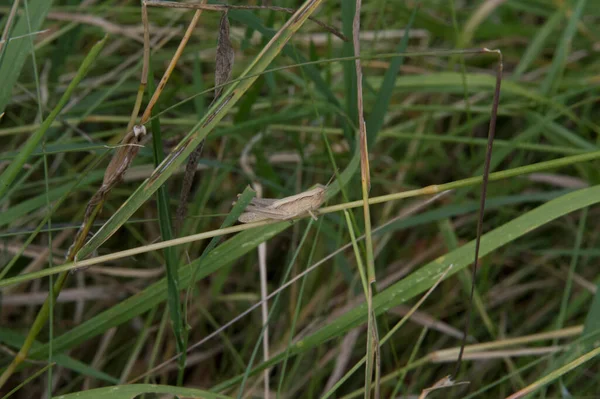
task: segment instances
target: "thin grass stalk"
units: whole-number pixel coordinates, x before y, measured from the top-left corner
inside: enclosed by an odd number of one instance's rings
[[[178,263],[175,248],[171,247],[163,250],[168,286],[168,307],[171,318],[173,332],[175,339],[177,352],[181,355],[178,362],[177,386],[182,386],[187,355],[185,350],[187,339],[187,333],[184,325],[179,297],[180,290],[179,286]],[[159,227],[162,240],[167,241],[173,239],[173,235],[171,221],[171,214],[169,206],[169,199],[167,187],[161,186],[157,192],[157,196]],[[161,129],[160,118],[156,118],[151,121],[154,162],[155,166],[159,164],[164,158]],[[148,86],[149,92],[155,92],[153,73],[151,64],[148,61],[148,74],[150,77],[150,82]]]
[[[140,333],[136,339],[131,353],[120,374],[119,381],[122,385],[126,381],[129,375],[132,371],[139,356],[143,349],[150,334],[151,329],[157,309],[155,306],[147,315],[143,327]]]
[[[35,379],[43,374],[50,369],[56,366],[56,363],[49,363],[31,375],[21,382],[14,388],[3,396],[2,399],[7,399],[24,387],[28,384],[32,383]]]
[[[362,0],[356,0],[355,12],[352,26],[353,34],[353,43],[355,59],[359,137],[362,194],[365,231],[366,255],[366,264],[368,280],[367,299],[368,312],[367,335],[367,366],[365,370],[365,398],[370,398],[373,368],[377,377],[379,374],[380,365],[378,361],[379,357],[376,353],[378,346],[378,335],[377,326],[372,304],[373,285],[375,281],[374,259],[373,252],[373,242],[371,232],[371,220],[368,199],[371,186],[370,181],[370,171],[368,151],[368,143],[366,127],[364,116],[363,91],[362,84],[363,79],[360,56],[360,42],[359,38],[360,28],[360,16]],[[379,381],[376,377],[375,388],[375,397],[379,399]]]
[[[267,327],[269,322],[275,313],[278,304],[281,297],[279,291],[276,295],[266,321],[264,323],[261,329],[259,337],[253,349],[252,354],[244,372],[244,374],[238,390],[237,398],[241,399],[243,394],[245,385],[252,369],[252,365],[260,347],[264,331]],[[284,284],[287,280],[290,274],[300,252],[312,227],[314,220],[310,219],[303,235],[281,279],[281,284]]]
[[[284,12],[289,14],[293,14],[297,12],[297,9],[268,5],[264,6],[246,5],[213,4],[206,4],[206,0],[199,3],[188,3],[168,2],[152,0],[144,1],[148,6],[174,8],[180,8],[224,12],[231,10],[266,10],[278,12]],[[332,26],[322,22],[314,17],[310,16],[307,18],[344,41],[348,41],[345,35]]]
[[[519,399],[544,387],[548,384],[589,361],[600,355],[600,347],[599,347],[583,355],[562,367],[556,370],[551,372],[528,386],[507,397],[506,399]]]
[[[71,262],[55,267],[51,270],[44,270],[6,279],[0,280],[0,288],[61,272],[97,264],[143,253],[214,237],[238,232],[268,225],[288,222],[266,220],[260,222],[250,223],[219,229],[179,238],[166,242],[161,242],[80,261]],[[489,173],[489,181],[498,181],[508,178],[593,160],[600,159],[600,151],[598,151],[570,157],[566,157],[551,161],[542,162],[498,172]],[[428,186],[423,188],[369,198],[369,204],[379,204],[389,201],[415,197],[423,195],[432,195],[459,188],[468,187],[481,183],[483,177],[479,176],[438,185]],[[363,206],[363,201],[359,200],[347,203],[324,207],[313,213],[321,215]]]
[[[13,23],[19,4],[20,0],[14,0],[10,11],[5,24],[4,29],[0,38],[0,65],[2,62],[4,54],[5,46],[8,42],[11,29],[13,27]]]
[[[39,118],[43,120],[43,103],[40,88],[40,83],[33,41],[33,39],[30,35],[29,40],[31,48],[33,66],[35,79]],[[42,143],[42,152],[44,152],[43,160],[44,170],[44,184],[46,196],[46,208],[51,216],[52,205],[49,196],[49,177],[48,156],[46,153],[47,136],[45,134]],[[53,364],[53,349],[52,345],[54,336],[54,298],[50,298],[49,306],[48,361],[49,365]],[[50,216],[48,219],[48,249],[49,253],[48,260],[48,267],[52,268],[54,265],[52,253],[53,246],[52,239],[52,220]],[[47,395],[51,397],[53,390],[52,384],[53,382],[52,374],[53,368],[48,366],[47,381]],[[31,33],[31,28],[28,4],[27,0],[24,3],[25,13],[29,30]],[[54,283],[54,279],[52,275],[48,282],[51,288]]]
[[[563,328],[566,319],[568,303],[572,293],[573,279],[580,255],[580,251],[582,246],[583,238],[587,221],[589,208],[586,207],[582,210],[575,239],[574,248],[574,252],[570,262],[567,278],[561,301],[558,315],[556,321],[555,329],[559,330]],[[555,366],[558,360],[551,356],[548,366],[552,370]],[[552,342],[553,347],[558,344],[558,337],[555,337]],[[542,396],[546,396],[546,387],[542,392]]]
[[[284,380],[286,372],[290,349],[292,346],[293,339],[297,323],[299,317],[306,283],[308,278],[306,273],[302,278],[296,299],[292,321],[290,329],[288,343],[285,350],[285,355],[281,369],[277,392],[277,398],[281,397]],[[306,265],[311,265],[317,246],[319,236],[323,222],[321,218],[318,224]],[[294,283],[291,287],[295,287]],[[267,301],[267,298],[263,299]]]
[[[28,157],[31,153],[39,141],[44,137],[47,130],[65,105],[79,83],[91,68],[96,58],[103,47],[107,40],[108,36],[106,36],[94,45],[82,63],[76,75],[67,88],[56,106],[42,124],[39,129],[27,142],[21,152],[18,160],[11,163],[11,164],[0,177],[0,198],[4,194]],[[21,348],[15,357],[0,377],[0,388],[4,385],[17,368],[26,358],[39,333],[46,323],[48,319],[52,303],[60,292],[69,273],[65,272],[58,276],[57,280],[53,285],[47,299],[37,315]],[[71,257],[67,262],[73,261]]]
[[[266,300],[273,298],[285,289],[313,271],[318,267],[336,256],[352,246],[352,243],[348,243],[312,265],[289,281],[270,293]],[[235,323],[261,305],[263,301],[259,301],[240,314],[216,331],[210,334],[201,340],[188,347],[188,351],[195,349],[215,336],[219,335],[224,329]],[[426,201],[422,202],[416,206],[411,207],[401,215],[389,221],[375,229],[374,232],[378,231],[412,214],[417,212],[427,205],[439,199],[449,192],[445,192],[437,195]],[[153,372],[163,367],[177,358],[172,358],[151,370],[147,373]],[[357,238],[357,241],[364,240],[365,236],[363,235]],[[132,383],[138,380],[128,381]]]
[[[0,273],[0,284],[16,263],[29,245],[48,222],[50,218],[54,213],[66,199],[72,190],[79,185],[86,175],[96,167],[104,157],[104,154],[94,162],[88,165],[88,167],[83,171],[75,182],[65,194],[55,202],[50,212],[46,213],[46,214],[22,245],[20,250],[19,250],[2,270]]]
[[[357,263],[357,267],[361,281],[362,286],[365,297],[365,300],[368,299],[368,286],[369,284],[367,274],[360,253],[359,247],[358,247],[355,233],[349,212],[347,210],[343,210],[344,214],[353,249],[355,258]]]
[[[455,379],[460,371],[462,354],[469,333],[472,311],[472,305],[475,292],[476,277],[479,259],[479,254],[481,238],[483,234],[483,222],[487,192],[487,188],[490,176],[490,170],[493,146],[496,128],[497,112],[499,104],[503,66],[502,53],[498,50],[487,50],[498,54],[498,63],[496,75],[496,84],[492,104],[492,108],[488,132],[488,144],[486,152],[484,168],[482,179],[480,199],[480,207],[478,216],[476,237],[474,255],[474,264],[472,270],[472,282],[465,322],[462,345],[457,359],[456,366],[452,379]]]
[[[422,331],[417,340],[417,342],[414,346],[407,362],[407,365],[414,363],[417,354],[421,347],[428,330],[426,326]],[[390,393],[390,398],[396,398],[402,386],[402,384],[409,370],[405,367],[403,367],[398,379],[397,383],[394,387],[391,394]]]
[[[106,36],[94,45],[83,61],[76,74],[54,108],[38,129],[27,141],[20,149],[19,154],[10,164],[0,176],[0,198],[3,198],[13,181],[21,170],[27,159],[28,158],[44,136],[46,132],[64,107],[76,88],[89,71],[107,40],[108,36]]]
[[[167,325],[169,318],[168,311],[166,308],[163,312],[159,326],[151,353],[150,358],[148,362],[148,369],[152,369],[159,355],[160,350],[162,345],[162,341],[165,336]],[[148,372],[144,377],[144,383],[149,383],[150,378],[150,374]]]
[[[497,333],[492,321],[485,307],[485,305],[476,287],[475,287],[472,306],[474,306],[487,331],[490,336],[495,338],[497,337]],[[449,251],[456,250],[459,246],[458,238],[448,218],[440,222],[440,229],[447,232],[446,237],[447,246]],[[461,283],[463,291],[468,295],[474,283],[468,270],[464,269],[457,275]],[[505,357],[503,360],[511,373],[517,368],[509,357]],[[526,384],[520,375],[516,374],[514,385],[515,387],[519,386],[523,388]]]
[[[116,212],[79,252],[76,258],[81,259],[85,258],[118,230],[140,206],[160,187],[194,150],[198,145],[242,96],[254,82],[257,78],[251,78],[237,84],[232,84],[214,104],[209,111],[154,171],[148,180],[141,184],[138,188],[123,204]],[[299,10],[281,29],[269,42],[257,56],[242,75],[261,73],[279,53],[290,38],[302,25],[310,14],[321,4],[322,0],[307,0]]]
[[[202,13],[202,9],[198,9],[195,13],[178,47],[164,73],[158,85],[157,89],[153,94],[140,120],[140,124],[144,124],[147,123],[151,116],[153,108],[157,102],[173,71],[187,44],[197,24]],[[145,45],[144,60],[149,59],[149,50],[145,46],[149,46],[149,37],[145,37],[149,31],[148,26],[147,5],[153,6],[152,2],[144,1],[143,6]],[[206,0],[202,0],[202,4],[206,2]]]
[[[375,319],[373,316],[372,297],[371,285],[369,283],[365,266],[364,266],[352,224],[348,211],[344,209],[344,214],[348,230],[351,238],[351,242],[360,276],[367,305],[367,312],[368,316],[367,323],[367,347],[366,351],[367,365],[365,369],[365,398],[370,397],[373,368],[373,363],[370,359],[374,359],[375,351],[373,347],[374,339],[375,338],[371,333],[374,327]]]
[[[379,347],[383,345],[409,320],[412,315],[424,302],[443,280],[452,267],[450,266],[442,273],[438,279],[432,286],[407,313],[401,320],[397,322],[394,326],[378,343]],[[356,363],[331,389],[331,390],[321,397],[323,399],[329,397],[334,394],[336,390],[356,372],[367,360],[367,356],[363,356],[363,358]],[[368,391],[364,392],[366,396]]]

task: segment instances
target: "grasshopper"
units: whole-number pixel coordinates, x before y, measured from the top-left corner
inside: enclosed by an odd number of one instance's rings
[[[313,219],[317,219],[313,211],[317,210],[324,202],[327,186],[317,184],[314,188],[295,195],[280,199],[258,198],[254,198],[237,220],[242,223],[249,223],[272,219],[273,220],[289,220],[304,215],[308,213]]]

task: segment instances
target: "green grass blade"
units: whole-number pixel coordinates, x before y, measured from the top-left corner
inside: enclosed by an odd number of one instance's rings
[[[102,333],[112,327],[117,326],[147,311],[158,304],[166,300],[166,281],[163,279],[133,297],[129,298],[108,310],[75,327],[54,340],[55,351],[64,351]],[[192,270],[200,268],[195,281],[202,279],[220,268],[233,262],[253,250],[261,243],[275,236],[290,226],[289,222],[285,222],[245,231],[235,236],[210,252],[203,261],[197,260],[180,269],[180,280],[183,287],[191,283]],[[448,212],[439,214],[434,211],[432,215],[424,219],[420,218],[421,222],[435,221],[449,216]],[[34,357],[42,355],[47,348],[42,347],[38,350],[32,350],[30,356]],[[462,249],[465,266],[469,261],[469,250]],[[547,203],[551,204],[573,194],[568,194]],[[397,226],[397,228],[414,226],[414,224],[404,221],[407,225]],[[482,250],[490,251],[496,248],[488,249],[482,246]],[[497,206],[504,206],[506,202],[500,202]],[[473,203],[471,208],[476,208],[477,204]],[[489,244],[487,237],[483,243]],[[470,212],[469,208],[464,212]]]
[[[278,309],[278,305],[281,298],[281,292],[275,296],[271,307],[269,310],[267,318],[264,323],[255,344],[249,361],[243,375],[242,381],[239,388],[237,399],[241,399],[244,392],[245,385],[255,359],[262,342],[264,332],[267,327],[269,322]],[[312,227],[314,221],[310,219],[301,239],[283,274],[279,285],[282,285],[287,282],[292,271],[292,268],[296,261]]]
[[[455,72],[441,72],[425,75],[404,75],[400,76],[396,79],[395,90],[411,92],[445,92],[463,94],[464,90],[462,83],[463,74]],[[540,105],[544,105],[568,117],[576,122],[580,121],[576,114],[571,110],[551,97],[544,96],[537,90],[532,90],[532,88],[524,84],[510,81],[502,81],[502,92],[503,100],[510,95],[514,95],[534,102]],[[495,76],[475,73],[468,73],[464,75],[469,93],[475,94],[479,92],[483,89],[493,90],[496,82]],[[380,85],[381,78],[376,77],[368,79],[375,85]]]
[[[588,352],[562,367],[545,375],[541,378],[530,385],[507,397],[507,399],[516,399],[524,397],[529,394],[538,390],[558,379],[562,376],[600,355],[600,347]]]
[[[2,198],[20,171],[30,155],[38,145],[46,132],[52,123],[66,104],[75,89],[79,83],[91,68],[97,56],[107,40],[107,35],[104,38],[94,45],[83,61],[75,76],[60,99],[58,103],[36,132],[33,134],[21,148],[18,156],[13,160],[0,177],[0,198]],[[2,75],[0,70],[0,77]]]
[[[106,373],[96,369],[82,362],[64,354],[57,353],[53,355],[53,361],[58,365],[71,370],[81,375],[88,376],[106,382],[115,384],[120,383],[118,379]],[[12,330],[0,327],[0,341],[6,345],[13,348],[20,348],[25,340],[25,337],[21,334],[19,334]],[[34,342],[33,348],[39,348],[42,344],[38,342]]]
[[[577,28],[583,13],[587,0],[579,0],[570,16],[567,25],[563,31],[562,36],[553,54],[554,54],[553,60],[547,75],[546,76],[540,87],[540,92],[544,94],[551,94],[557,87],[562,79],[571,47],[572,42],[574,37],[577,32]]]
[[[197,389],[179,387],[166,385],[148,384],[132,384],[130,385],[123,385],[106,387],[77,392],[53,397],[53,399],[133,399],[143,394],[165,394],[188,398],[207,399],[229,399],[232,397],[213,393],[208,391]]]
[[[600,185],[567,194],[542,205],[537,208],[518,217],[482,236],[480,253],[482,257],[503,246],[514,241],[525,234],[558,218],[577,210],[600,202]],[[429,263],[375,296],[373,300],[373,307],[375,314],[379,315],[391,308],[403,303],[431,287],[450,265],[454,265],[445,277],[448,278],[471,264],[475,241],[471,242]],[[291,349],[290,354],[304,353],[340,335],[353,328],[366,322],[367,314],[367,305],[363,303],[341,316],[325,327],[295,344]],[[253,374],[257,373],[278,363],[282,360],[282,356],[277,356],[253,370]],[[242,377],[238,376],[214,387],[216,391],[227,388],[238,383]]]
[[[276,32],[262,25],[261,20],[252,13],[247,11],[237,10],[232,10],[228,13],[230,18],[246,25],[249,27],[254,29],[259,32],[267,38],[272,39],[276,34]],[[318,69],[312,65],[301,66],[304,72],[315,84],[315,86],[330,103],[339,108],[339,102],[330,88],[329,84],[322,78]],[[308,60],[302,56],[296,51],[288,45],[283,47],[282,53],[292,59],[296,63],[303,63]]]
[[[593,204],[600,202],[600,186],[595,186],[590,188],[582,189],[565,195],[540,206],[491,231],[482,237],[481,246],[481,257],[529,232],[561,216]],[[474,247],[474,240],[467,244],[431,262],[404,279],[384,290],[374,298],[374,308],[377,315],[396,305],[402,303],[429,288],[436,280],[437,276],[445,271],[450,264],[454,265],[447,278],[469,265],[471,261],[470,257]],[[317,343],[321,343],[333,335],[332,332],[337,328],[345,330],[356,326],[366,320],[366,306],[362,305],[340,317],[329,326],[300,342],[298,346],[312,346]]]
[[[21,39],[7,42],[3,47],[0,63],[0,77],[2,77],[2,83],[0,86],[0,114],[2,114],[12,98],[12,93],[14,85],[16,84],[26,59],[29,54],[29,46],[24,45]],[[30,33],[30,26],[33,33],[39,30],[53,2],[52,0],[30,0],[28,5],[29,11],[29,23],[27,16],[22,14],[12,30],[12,37],[24,36]]]
[[[183,377],[185,369],[186,357],[186,335],[181,309],[178,270],[178,261],[174,246],[163,249],[165,261],[166,274],[168,291],[168,297],[167,302],[177,350],[180,355],[177,384],[178,386],[182,385]],[[173,239],[172,225],[171,221],[172,217],[169,205],[169,195],[167,187],[164,185],[158,188],[157,195],[158,212],[159,226],[162,240],[167,241]],[[151,119],[154,162],[155,167],[159,165],[164,159],[160,119],[160,117]],[[152,63],[149,62],[148,96],[151,97],[156,88],[153,76]],[[160,111],[157,105],[156,112]]]
[[[596,336],[600,330],[600,283],[596,285],[597,289],[587,314],[582,335],[585,336]],[[588,343],[591,348],[592,343]]]
[[[388,110],[395,84],[396,79],[404,62],[405,56],[399,56],[391,59],[389,68],[387,69],[375,101],[366,122],[368,141],[369,148],[376,142],[377,136],[383,125],[385,116]],[[411,14],[409,21],[405,27],[403,36],[397,50],[398,53],[404,53],[407,47],[410,35],[409,34],[420,6],[415,5]]]
[[[244,191],[237,200],[231,211],[225,219],[220,228],[225,228],[233,225],[254,197],[255,193],[248,185]],[[199,266],[202,265],[205,258],[216,246],[221,239],[221,237],[213,237],[203,251],[202,255],[193,263]],[[195,283],[200,267],[195,267],[193,271],[191,281]],[[186,304],[188,302],[193,284],[189,284],[186,296]]]
[[[357,106],[358,102],[356,86],[357,82],[356,71],[354,67],[354,62],[348,61],[342,63],[344,84],[345,110],[352,125],[356,126],[358,122],[358,117]],[[347,37],[352,37],[352,26],[356,8],[355,1],[345,1],[341,3],[341,13],[343,32]],[[352,41],[343,43],[342,52],[342,57],[351,57],[355,56]],[[348,126],[344,127],[344,135],[352,147],[354,144],[354,138]]]
[[[136,295],[127,299],[107,310],[73,328],[62,335],[55,338],[53,344],[55,352],[61,352],[103,332],[112,327],[118,326],[136,316],[140,315],[166,300],[167,296],[166,280],[163,278]],[[179,271],[180,283],[183,288],[192,283],[192,277],[196,268],[198,269],[196,281],[205,277],[219,269],[234,262],[246,254],[256,249],[259,244],[273,237],[292,225],[288,221],[243,232],[235,236],[214,249],[203,259],[197,259],[188,265],[181,267]],[[47,355],[47,347],[44,345],[37,350],[32,350],[29,355],[34,358]]]
[[[511,77],[514,80],[519,80],[520,78],[530,66],[537,58],[544,49],[544,46],[550,35],[559,25],[562,20],[564,13],[561,11],[557,11],[552,17],[548,19],[542,28],[540,28],[534,37],[530,42],[526,50],[521,57],[519,63],[515,69]]]
[[[197,146],[237,102],[252,85],[257,78],[259,73],[266,69],[290,38],[302,25],[313,11],[318,7],[322,0],[307,0],[289,20],[286,24],[266,46],[242,74],[242,76],[254,75],[253,77],[234,83],[227,88],[207,113],[155,170],[152,174],[128,199],[95,235],[88,242],[79,252],[76,258],[82,259],[89,255],[118,230],[131,216],[171,175],[185,160]]]

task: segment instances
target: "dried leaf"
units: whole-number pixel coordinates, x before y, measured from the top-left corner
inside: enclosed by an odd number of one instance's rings
[[[226,83],[230,78],[234,61],[234,50],[231,44],[230,37],[230,30],[228,16],[227,12],[224,12],[221,17],[218,37],[216,54],[215,85],[215,98],[218,98],[224,88],[220,86]]]
[[[453,387],[453,386],[469,384],[469,382],[465,381],[461,382],[457,382],[453,381],[450,375],[448,375],[435,383],[432,387],[426,388],[420,394],[418,399],[424,399],[433,391]]]
[[[217,43],[215,66],[215,96],[213,101],[217,101],[223,90],[223,86],[230,78],[234,61],[234,50],[231,44],[230,37],[230,30],[228,16],[227,12],[224,12],[221,17]],[[183,221],[187,212],[187,204],[195,174],[197,164],[203,149],[204,139],[189,157],[186,165],[182,188],[181,190],[178,208],[176,212],[176,230],[179,231],[183,225]]]
[[[140,143],[146,134],[146,128],[142,125],[135,125],[132,131],[128,132],[121,142],[111,160],[105,171],[102,187],[108,191],[113,187],[121,180],[139,151],[140,147]]]

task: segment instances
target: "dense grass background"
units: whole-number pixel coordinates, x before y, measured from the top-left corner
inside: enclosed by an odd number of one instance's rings
[[[93,241],[83,250],[98,257],[140,247],[138,255],[115,257],[70,274],[27,359],[0,390],[4,394],[24,383],[11,397],[49,397],[104,387],[80,397],[173,397],[265,397],[262,369],[270,367],[269,396],[319,398],[367,354],[367,311],[358,266],[367,257],[362,243],[333,255],[269,301],[269,364],[262,359],[262,317],[257,309],[214,336],[210,335],[261,299],[257,246],[266,241],[266,280],[269,293],[366,232],[362,209],[352,208],[354,222],[348,223],[342,205],[362,198],[358,161],[356,76],[351,42],[344,42],[307,20],[270,62],[260,53],[271,37],[291,16],[280,11],[229,11],[235,59],[232,80],[241,77],[255,58],[263,61],[258,79],[238,81],[245,92],[207,135],[184,228],[180,232],[169,229],[178,201],[183,168],[168,170],[157,193],[138,189],[162,158],[182,142],[207,113],[213,97],[215,53],[220,13],[204,11],[146,127],[154,139],[145,141],[124,180],[111,191],[91,231],[95,234],[108,219],[119,229],[105,242]],[[504,70],[492,169],[497,172],[489,186],[469,345],[490,343],[467,352],[458,380],[470,382],[429,397],[506,397],[532,384],[540,384],[531,397],[600,398],[596,345],[600,314],[596,261],[598,256],[598,174],[600,9],[595,1],[415,1],[365,0],[360,14],[364,99],[370,155],[371,197],[398,194],[371,206],[371,224],[375,230],[420,203],[420,208],[373,234],[377,290],[373,302],[380,339],[384,337],[452,264],[445,279],[381,347],[381,396],[414,397],[454,370],[457,352],[439,352],[459,347],[467,312],[481,182],[483,168],[498,58],[495,53],[452,51],[488,48],[502,51]],[[20,0],[11,20],[12,2],[0,5],[4,44],[0,52],[0,208],[1,264],[0,367],[5,371],[24,341],[56,275],[82,221],[87,203],[100,186],[112,153],[126,131],[140,83],[143,37],[140,2],[133,0]],[[338,168],[341,178],[330,191],[327,205],[343,204],[319,218],[215,232],[233,223],[242,208],[231,205],[248,184],[261,184],[264,197],[281,198],[327,182]],[[149,9],[152,78],[143,101],[146,105],[195,11],[154,8]],[[354,0],[326,1],[312,15],[351,36]],[[364,396],[365,374],[363,365],[330,394],[346,398]],[[207,337],[187,357],[187,364],[176,360],[136,381],[165,385],[160,388],[124,385]],[[206,237],[164,250],[144,250],[151,243],[206,232]],[[441,184],[455,190],[433,203],[419,188]],[[302,1],[280,0],[272,5],[299,8]],[[126,215],[124,204],[138,204]],[[413,198],[398,200],[411,189]]]

